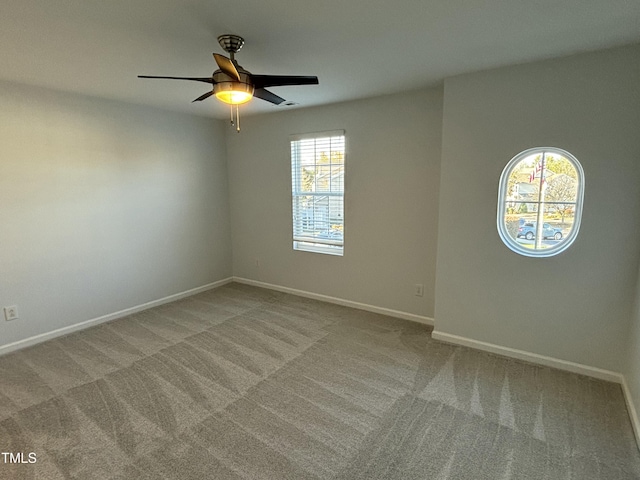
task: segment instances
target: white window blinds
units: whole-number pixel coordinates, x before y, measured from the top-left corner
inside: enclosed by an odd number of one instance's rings
[[[343,255],[344,235],[344,190],[345,168],[345,138],[344,131],[333,131],[313,134],[291,136],[292,192],[293,232],[293,249],[338,255]]]

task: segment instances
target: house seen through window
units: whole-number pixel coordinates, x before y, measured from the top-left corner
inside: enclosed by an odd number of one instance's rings
[[[313,134],[297,135],[291,136],[292,196],[293,231],[293,249],[336,255],[343,255],[344,241],[344,190],[345,168],[345,138],[344,131],[335,131]]]
[[[505,244],[512,250],[523,255],[547,257],[557,254],[569,247],[577,236],[580,223],[584,185],[584,173],[578,160],[568,152],[557,148],[534,148],[523,152],[512,159],[505,168],[500,181],[497,225],[500,236]]]

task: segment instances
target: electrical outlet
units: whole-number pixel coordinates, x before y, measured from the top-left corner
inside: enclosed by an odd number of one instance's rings
[[[19,318],[17,306],[8,306],[3,308],[4,312],[5,320],[8,321],[16,320]]]
[[[415,284],[414,288],[414,292],[415,296],[417,296],[422,297],[424,293],[424,285],[422,284]]]

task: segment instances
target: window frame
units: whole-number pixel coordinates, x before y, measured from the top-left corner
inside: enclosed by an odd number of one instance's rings
[[[497,230],[502,241],[509,249],[518,254],[529,257],[540,258],[547,258],[560,254],[571,246],[577,237],[580,229],[584,196],[585,182],[584,171],[581,164],[575,156],[566,150],[555,147],[535,147],[523,151],[514,156],[504,168],[500,177],[498,192],[497,217]],[[555,246],[538,250],[526,248],[513,239],[507,230],[505,219],[508,192],[509,178],[517,165],[524,159],[537,154],[554,154],[562,157],[569,161],[576,170],[578,178],[574,211],[574,219],[571,231],[562,241]],[[539,196],[537,202],[526,202],[540,204]],[[547,222],[543,218],[543,223]]]
[[[346,170],[347,142],[344,129],[319,132],[289,135],[290,148],[291,186],[292,230],[293,250],[307,252],[325,254],[336,256],[344,256],[344,237],[345,211],[344,207]],[[304,140],[312,140],[327,139],[334,137],[342,137],[343,146],[342,151],[342,190],[337,192],[333,191],[333,187],[328,191],[311,192],[302,190],[300,183],[301,177],[295,173],[301,166],[301,154],[294,155],[294,143]],[[305,237],[300,234],[296,234],[296,223],[303,221],[297,218],[296,197],[306,197],[304,196],[336,198],[341,199],[341,206],[340,215],[342,219],[342,236],[341,240],[321,239],[313,237]],[[317,168],[318,164],[314,161],[313,165]],[[334,164],[329,163],[329,168]],[[327,208],[331,209],[329,203]]]

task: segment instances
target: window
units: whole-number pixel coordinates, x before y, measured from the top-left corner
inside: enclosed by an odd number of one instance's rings
[[[499,234],[504,243],[514,252],[531,257],[547,257],[555,255],[567,249],[576,238],[580,224],[584,186],[584,175],[581,165],[573,155],[561,149],[548,147],[529,149],[515,156],[504,169],[500,181],[498,203],[497,225]]]
[[[344,189],[345,167],[345,140],[344,131],[334,131],[314,134],[297,135],[291,136],[292,194],[293,236],[293,249],[335,255],[343,255],[344,235]]]

